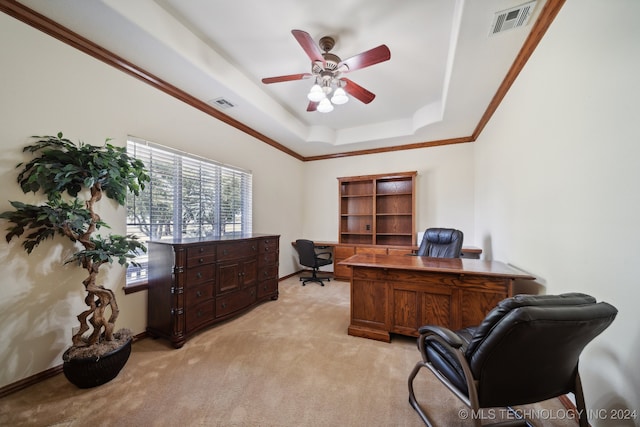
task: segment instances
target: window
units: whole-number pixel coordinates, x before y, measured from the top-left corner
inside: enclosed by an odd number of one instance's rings
[[[143,161],[146,166],[151,179],[139,196],[129,194],[127,201],[127,233],[136,235],[143,241],[182,238],[218,237],[251,233],[252,229],[252,174],[248,171],[222,164],[135,138],[129,137],[127,143],[127,152],[132,156]],[[136,258],[141,267],[129,266],[127,270],[127,286],[147,280],[148,269],[146,253]]]

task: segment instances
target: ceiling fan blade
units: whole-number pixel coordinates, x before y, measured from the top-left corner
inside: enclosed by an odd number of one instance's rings
[[[298,42],[311,60],[315,62],[317,61],[322,63],[324,67],[325,61],[321,51],[319,47],[316,43],[307,32],[301,30],[297,30],[293,29],[292,33]]]
[[[307,110],[308,112],[312,112],[317,110],[318,102],[310,101],[308,105]]]
[[[374,99],[376,95],[364,88],[350,80],[345,78],[340,79],[345,83],[344,90],[352,96],[357,99],[366,104],[370,103]]]
[[[301,80],[307,78],[312,77],[312,74],[308,73],[301,73],[299,74],[286,75],[280,76],[267,78],[263,78],[261,83],[267,84],[290,81]]]
[[[386,45],[381,45],[377,47],[348,58],[340,63],[338,67],[346,65],[347,69],[343,72],[348,72],[364,68],[390,59],[390,51]]]

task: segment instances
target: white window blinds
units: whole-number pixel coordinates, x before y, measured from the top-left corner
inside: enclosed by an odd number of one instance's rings
[[[251,172],[185,153],[145,141],[137,138],[129,137],[127,144],[127,150],[130,155],[143,161],[151,178],[144,191],[137,197],[130,194],[127,200],[127,225],[128,233],[137,235],[142,241],[181,238],[238,235],[252,233],[252,177]],[[128,267],[127,284],[146,279],[146,258],[142,253],[139,261],[142,267]]]

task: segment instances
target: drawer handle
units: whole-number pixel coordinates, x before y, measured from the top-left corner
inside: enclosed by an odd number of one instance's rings
[[[202,273],[200,272],[199,271],[196,275],[196,276],[198,279],[202,278]]]
[[[228,253],[227,249],[224,249],[223,252],[224,255],[227,255]]]
[[[200,247],[199,250],[200,253],[204,252],[204,247]]]
[[[201,297],[202,295],[201,291],[197,291],[196,294],[197,297]]]
[[[198,262],[201,263],[205,262],[204,261],[204,258],[199,258]]]
[[[202,317],[203,314],[201,310],[200,309],[197,313],[197,317]]]
[[[221,305],[221,306],[223,309],[227,307],[226,301],[225,303],[224,301]]]

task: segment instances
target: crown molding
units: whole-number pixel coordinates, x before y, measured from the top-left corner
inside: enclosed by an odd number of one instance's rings
[[[211,106],[128,61],[92,42],[76,33],[14,0],[0,0],[0,11],[5,13],[97,59],[122,71],[241,131],[301,161],[313,161],[407,150],[454,144],[475,142],[534,51],[540,41],[564,4],[566,0],[547,0],[530,33],[505,77],[478,123],[472,135],[442,140],[428,141],[373,149],[349,151],[327,155],[311,156],[305,157],[239,121],[223,113]]]

